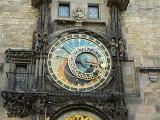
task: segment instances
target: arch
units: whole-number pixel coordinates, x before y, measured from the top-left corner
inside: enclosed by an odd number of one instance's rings
[[[96,38],[100,40],[105,44],[107,44],[111,45],[110,37],[108,36],[104,33],[97,31],[96,31],[82,27],[80,28],[73,28],[60,31],[56,32],[52,34],[50,34],[49,39],[49,43],[55,42],[52,40],[56,40],[55,41],[60,38],[66,35],[73,34],[85,34]]]
[[[108,114],[98,108],[91,105],[85,104],[69,104],[64,106],[60,108],[59,108],[55,114],[51,116],[51,120],[56,120],[61,116],[68,112],[74,111],[77,110],[83,110],[87,112],[90,112],[101,118],[101,120],[113,120],[110,115],[106,115]]]

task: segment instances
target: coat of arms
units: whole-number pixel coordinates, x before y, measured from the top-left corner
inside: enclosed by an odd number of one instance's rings
[[[73,12],[73,18],[74,18],[76,22],[83,22],[86,17],[85,12],[85,10],[81,8],[77,7],[79,8],[74,9]]]

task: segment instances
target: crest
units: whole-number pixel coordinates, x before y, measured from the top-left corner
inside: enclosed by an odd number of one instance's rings
[[[76,22],[83,22],[86,17],[85,10],[82,8],[79,7],[73,10],[73,18],[74,18]]]

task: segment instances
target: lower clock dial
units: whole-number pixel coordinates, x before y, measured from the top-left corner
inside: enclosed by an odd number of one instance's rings
[[[72,34],[59,39],[55,44],[54,43],[50,49],[48,56],[48,62],[47,60],[48,68],[49,72],[55,82],[59,85],[64,88],[72,91],[76,91],[87,92],[95,89],[100,86],[106,81],[107,81],[111,72],[112,65],[110,53],[103,43],[94,38],[87,35],[77,34]]]
[[[93,113],[86,111],[78,110],[74,110],[76,111],[71,111],[64,114],[60,116],[57,120],[102,120],[100,117]]]

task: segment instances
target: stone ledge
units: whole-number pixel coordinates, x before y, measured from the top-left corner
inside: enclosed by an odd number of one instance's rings
[[[156,113],[155,106],[153,105],[139,105],[136,111],[137,111],[138,114],[155,114]]]
[[[158,72],[156,71],[160,72],[160,67],[137,67],[137,69],[141,72],[156,72],[154,71]]]

